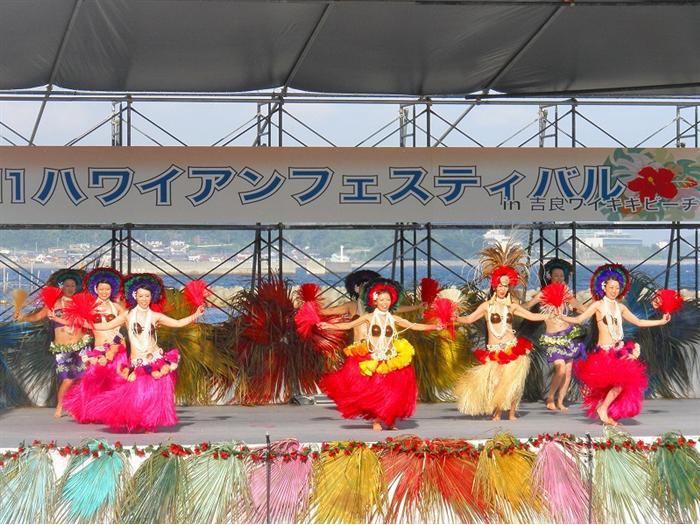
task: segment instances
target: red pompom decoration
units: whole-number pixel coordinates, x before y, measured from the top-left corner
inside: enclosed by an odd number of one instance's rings
[[[297,331],[302,338],[307,339],[311,336],[314,328],[321,320],[317,303],[312,301],[304,303],[297,311],[295,315],[295,322]]]
[[[509,266],[499,266],[492,271],[491,278],[491,287],[496,288],[500,283],[501,278],[505,275],[508,279],[509,286],[513,287],[518,285],[519,281],[519,276],[516,270]]]
[[[208,296],[212,293],[203,280],[193,280],[186,284],[183,291],[185,301],[191,306],[192,312],[196,311],[198,307],[205,304]]]
[[[660,311],[664,314],[673,314],[681,309],[684,301],[682,296],[674,290],[668,289],[662,289],[657,291],[655,296],[652,302],[652,306]]]
[[[320,287],[316,284],[312,283],[303,283],[299,288],[297,293],[301,301],[305,303],[308,302],[316,302],[320,291]]]
[[[573,298],[572,294],[566,285],[562,283],[552,283],[542,288],[540,295],[540,300],[541,304],[558,308]]]
[[[73,329],[83,329],[86,325],[92,328],[94,319],[97,314],[97,300],[94,296],[87,292],[81,292],[71,296],[71,301],[67,301],[63,311],[63,317]]]
[[[62,292],[61,288],[52,286],[46,286],[39,291],[39,296],[44,306],[52,311],[58,299],[62,296]]]
[[[437,298],[424,313],[424,318],[431,320],[439,320],[440,322],[448,331],[452,340],[456,340],[456,335],[454,323],[454,317],[456,312],[457,306],[454,302],[446,298]]]
[[[430,304],[435,300],[440,290],[439,282],[430,278],[423,278],[420,285],[421,293],[421,300],[423,303]]]

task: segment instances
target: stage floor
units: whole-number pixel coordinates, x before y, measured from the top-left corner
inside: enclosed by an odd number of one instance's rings
[[[332,405],[283,405],[250,407],[232,406],[178,407],[179,425],[151,434],[129,434],[111,433],[102,424],[80,425],[67,416],[59,420],[53,419],[53,408],[21,408],[0,410],[0,448],[14,448],[22,441],[30,442],[34,439],[45,441],[54,440],[59,444],[75,444],[87,437],[104,437],[111,441],[119,440],[124,444],[151,444],[169,440],[184,444],[191,444],[203,441],[222,441],[241,440],[250,445],[264,443],[267,431],[272,441],[287,438],[296,438],[303,442],[317,442],[339,440],[377,441],[390,436],[413,434],[426,438],[439,437],[455,437],[471,439],[488,439],[498,431],[508,431],[523,439],[541,433],[565,432],[581,436],[588,432],[595,438],[602,434],[602,426],[586,418],[579,405],[571,406],[568,413],[550,412],[540,403],[521,404],[518,421],[493,422],[488,419],[465,416],[459,413],[453,403],[419,404],[413,418],[399,422],[397,431],[373,432],[363,420],[343,420]],[[643,411],[637,418],[621,421],[624,429],[635,437],[654,437],[668,431],[678,431],[688,436],[697,436],[700,432],[700,399],[687,400],[650,400],[645,402]]]

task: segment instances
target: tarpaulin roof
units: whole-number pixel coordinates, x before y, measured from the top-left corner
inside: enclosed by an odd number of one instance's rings
[[[700,8],[696,2],[628,1],[537,1],[452,1],[348,0],[344,1],[122,0],[0,0],[0,89],[22,89],[50,84],[78,90],[193,92],[240,92],[282,87],[325,93],[459,95],[491,90],[512,95],[559,94],[634,94],[693,95],[700,89]]]

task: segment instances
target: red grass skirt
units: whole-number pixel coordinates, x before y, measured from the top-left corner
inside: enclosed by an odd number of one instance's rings
[[[584,404],[587,408],[587,415],[592,418],[597,418],[596,410],[612,387],[621,387],[622,391],[609,407],[608,414],[613,419],[622,419],[632,417],[640,413],[643,404],[644,394],[648,384],[645,365],[636,359],[627,359],[623,357],[631,353],[634,346],[634,341],[626,341],[625,344],[615,349],[606,350],[599,347],[584,360],[578,360],[574,362],[574,372],[583,385]]]
[[[320,387],[335,403],[342,416],[347,419],[362,418],[369,420],[379,419],[388,427],[392,427],[397,419],[406,419],[414,413],[418,391],[414,369],[411,364],[402,368],[385,373],[376,372],[371,375],[362,374],[358,363],[371,359],[370,354],[362,356],[351,356],[347,357],[342,368],[336,372],[325,375],[319,383]]]

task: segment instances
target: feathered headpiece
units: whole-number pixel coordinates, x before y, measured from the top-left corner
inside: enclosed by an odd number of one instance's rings
[[[603,288],[604,283],[610,279],[616,279],[620,285],[620,291],[618,298],[622,299],[628,292],[630,288],[631,282],[629,271],[623,266],[619,264],[606,264],[600,266],[594,271],[590,281],[590,289],[592,297],[596,300],[602,299],[605,295]]]
[[[148,289],[151,293],[151,306],[162,307],[166,300],[165,287],[161,278],[154,274],[147,273],[129,274],[124,280],[124,286],[125,298],[130,309],[136,305],[136,291],[140,288]]]
[[[366,311],[371,312],[376,308],[376,301],[380,293],[386,292],[390,295],[391,299],[389,310],[393,311],[399,306],[403,299],[404,295],[404,291],[402,287],[398,282],[380,277],[366,283],[362,290],[361,298]]]
[[[97,296],[97,285],[102,282],[108,283],[111,287],[110,301],[116,301],[122,290],[123,278],[120,272],[112,268],[106,267],[98,267],[86,274],[83,281],[83,288],[89,293],[94,296]]]
[[[85,271],[83,270],[72,268],[66,268],[57,270],[50,275],[46,283],[49,286],[61,287],[66,279],[72,279],[76,284],[76,292],[82,291],[83,287],[83,279],[85,275]]]
[[[551,284],[551,274],[554,269],[561,269],[564,274],[564,282],[568,283],[571,274],[573,270],[572,264],[560,258],[553,258],[546,262],[541,269],[540,275],[540,279],[543,285]]]
[[[349,296],[353,299],[357,299],[359,296],[359,292],[355,289],[369,281],[380,277],[380,274],[372,270],[364,269],[360,270],[357,270],[347,275],[345,279],[345,287]]]
[[[526,287],[528,280],[528,269],[525,263],[526,254],[523,248],[510,240],[504,247],[501,243],[489,245],[483,248],[480,253],[480,270],[483,278],[490,278],[491,282],[491,287],[494,288],[498,285],[502,277],[506,276],[508,279],[509,286],[514,287],[520,284]]]

